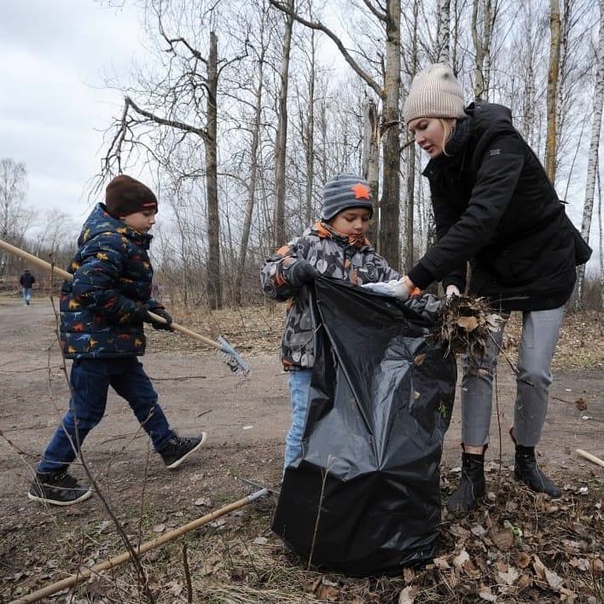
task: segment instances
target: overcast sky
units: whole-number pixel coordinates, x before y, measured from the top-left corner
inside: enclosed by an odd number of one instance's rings
[[[25,163],[28,173],[27,205],[38,209],[57,208],[71,215],[79,226],[97,199],[89,199],[91,179],[99,172],[102,153],[103,132],[111,123],[112,116],[119,114],[122,106],[122,95],[105,87],[106,76],[117,74],[125,75],[142,50],[140,43],[139,14],[135,8],[108,8],[106,4],[92,0],[0,0],[0,156]]]

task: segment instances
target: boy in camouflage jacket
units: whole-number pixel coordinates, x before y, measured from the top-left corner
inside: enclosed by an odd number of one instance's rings
[[[302,440],[308,408],[312,370],[315,358],[314,343],[308,285],[312,283],[317,273],[359,285],[391,281],[389,288],[396,295],[399,291],[399,275],[374,249],[366,237],[373,211],[373,205],[370,187],[364,179],[351,174],[337,174],[324,185],[322,219],[266,260],[261,272],[261,282],[265,296],[280,301],[289,301],[285,328],[282,336],[281,357],[285,370],[289,372],[289,387],[292,412],[291,426],[286,436],[284,470],[300,456]]]

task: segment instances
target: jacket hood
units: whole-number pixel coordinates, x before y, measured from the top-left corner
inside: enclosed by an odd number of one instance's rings
[[[502,105],[477,101],[470,104],[465,111],[473,120],[473,126],[482,129],[489,129],[495,127],[507,130],[515,131],[513,123],[511,110],[507,107]]]
[[[133,229],[117,218],[108,213],[103,203],[98,203],[92,211],[84,223],[78,239],[78,246],[80,247],[92,238],[103,233],[117,233],[128,238],[145,249],[149,248],[153,236],[146,233],[141,233]]]

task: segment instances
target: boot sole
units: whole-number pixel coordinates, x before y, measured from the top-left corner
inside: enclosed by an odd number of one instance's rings
[[[205,442],[207,436],[205,432],[201,432],[201,440],[198,444],[186,454],[171,464],[166,466],[169,469],[175,469],[180,466],[183,462],[200,448]]]
[[[28,499],[38,502],[57,506],[64,507],[72,505],[79,503],[88,499],[92,496],[92,490],[88,490],[88,491],[79,497],[73,500],[67,501],[63,501],[46,498],[28,492]]]
[[[540,489],[535,489],[526,481],[521,477],[514,473],[514,479],[518,482],[526,486],[531,492],[536,493],[542,493],[546,495],[552,499],[557,499],[562,497],[562,492],[558,490],[555,494],[551,494],[544,490]]]

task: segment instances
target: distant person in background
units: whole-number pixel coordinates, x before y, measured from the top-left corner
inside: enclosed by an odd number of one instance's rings
[[[32,290],[33,286],[36,281],[35,277],[30,273],[29,269],[25,269],[23,273],[20,278],[19,282],[22,288],[22,295],[26,305],[30,305],[32,294]]]

